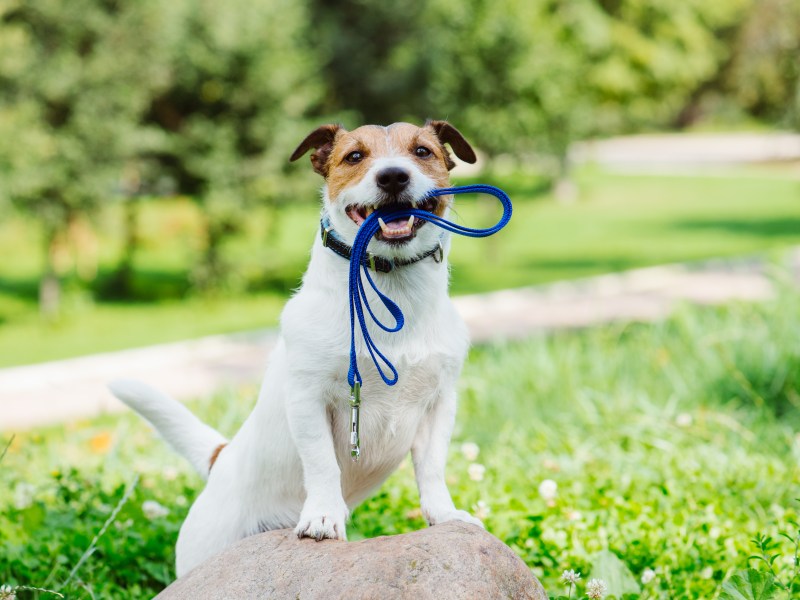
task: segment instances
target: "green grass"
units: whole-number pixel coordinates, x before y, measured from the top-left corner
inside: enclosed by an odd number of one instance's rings
[[[281,304],[299,283],[316,230],[316,207],[308,202],[286,207],[276,214],[253,208],[245,232],[226,246],[226,257],[234,267],[229,285],[211,298],[199,299],[190,295],[190,271],[202,248],[197,207],[187,199],[145,202],[141,218],[142,248],[135,265],[138,302],[113,302],[102,300],[98,292],[118,261],[121,250],[121,215],[118,206],[111,206],[96,219],[97,238],[78,229],[73,237],[74,252],[62,251],[58,260],[67,279],[63,316],[56,322],[42,322],[36,311],[36,284],[42,259],[37,231],[29,222],[13,217],[0,223],[0,255],[14,258],[0,262],[0,367],[212,334],[275,325]],[[728,172],[725,176],[622,176],[586,168],[578,174],[581,194],[577,202],[566,206],[540,194],[541,180],[532,176],[486,177],[487,181],[507,189],[515,202],[514,218],[508,228],[496,236],[483,240],[458,238],[454,241],[452,289],[456,295],[574,278],[649,265],[767,251],[800,243],[800,180],[755,169]],[[489,224],[499,211],[494,201],[459,198],[456,218],[471,225]]]
[[[485,512],[486,526],[524,559],[554,596],[565,591],[558,578],[564,569],[581,570],[583,582],[600,574],[611,551],[636,583],[647,568],[656,571],[655,579],[628,598],[717,598],[736,570],[748,567],[754,535],[766,534],[778,541],[775,571],[784,582],[790,579],[792,544],[777,533],[791,530],[799,512],[800,402],[800,296],[788,292],[761,306],[738,304],[716,309],[683,308],[665,323],[613,325],[473,349],[461,380],[461,402],[448,468],[448,483],[458,506]],[[179,526],[202,482],[131,414],[17,435],[0,467],[0,583],[40,586],[62,591],[72,598],[104,597],[137,598],[154,594],[172,578],[173,548]],[[411,466],[408,462],[354,514],[348,531],[351,539],[410,531],[423,527]],[[257,390],[247,389],[194,402],[192,409],[230,435],[249,412]],[[132,496],[68,587],[62,584],[137,473],[141,478]],[[469,478],[471,461],[459,450],[463,442],[477,443],[485,472],[479,480]],[[148,519],[141,505],[151,499],[169,508],[169,515]],[[540,484],[549,478],[557,484],[557,494],[549,501],[539,493]]]
[[[563,205],[550,201],[516,202],[512,223],[498,236],[482,241],[455,239],[453,255],[453,292],[462,293],[525,285],[586,276],[650,265],[759,252],[800,242],[800,181],[762,176],[723,177],[617,176],[589,171],[580,176],[581,196],[573,205]],[[478,220],[474,211],[458,209],[468,223]],[[524,188],[508,186],[514,198],[524,197]]]
[[[115,350],[217,334],[275,326],[286,297],[276,293],[259,293],[231,299],[192,297],[182,301],[173,300],[152,305],[131,303],[99,304],[76,309],[68,317],[53,323],[42,323],[37,314],[28,314],[0,328],[0,367]]]

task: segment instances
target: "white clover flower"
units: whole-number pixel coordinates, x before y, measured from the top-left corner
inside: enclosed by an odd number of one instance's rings
[[[476,481],[481,481],[483,478],[486,470],[484,465],[477,463],[473,463],[468,466],[468,475],[471,480]]]
[[[133,518],[129,518],[123,521],[115,521],[113,524],[115,528],[119,531],[129,528],[133,525]]]
[[[462,444],[460,449],[464,457],[469,461],[475,461],[480,453],[480,449],[478,445],[472,442],[466,442]]]
[[[607,592],[607,588],[606,584],[603,580],[595,578],[588,582],[586,590],[586,594],[590,599],[597,600],[601,599],[605,596]]]
[[[489,515],[491,513],[491,509],[487,505],[485,501],[479,500],[473,507],[473,513],[475,517],[481,520],[485,520]]]
[[[645,585],[651,582],[655,578],[656,574],[654,570],[650,568],[646,568],[643,572],[641,576],[641,583]]]
[[[19,482],[14,489],[14,505],[17,510],[23,510],[31,506],[33,502],[35,494],[35,486],[25,482]]]
[[[576,510],[571,510],[566,513],[566,515],[567,519],[571,521],[577,521],[581,519],[582,518],[582,514],[580,511]]]
[[[154,500],[147,500],[142,503],[142,510],[146,518],[151,520],[169,515],[169,509]]]
[[[8,585],[2,585],[0,588],[0,600],[16,600],[15,589]]]
[[[538,491],[540,495],[543,499],[547,501],[551,501],[555,499],[557,495],[558,486],[556,482],[550,479],[544,479],[539,486]]]
[[[575,584],[581,579],[580,572],[576,572],[571,569],[569,570],[565,570],[562,574],[561,578],[564,583]]]
[[[713,577],[714,571],[712,567],[708,566],[703,569],[700,573],[700,577],[704,579],[710,579]]]
[[[691,414],[687,413],[681,413],[676,416],[675,422],[677,426],[684,428],[690,427],[693,422],[693,418]]]

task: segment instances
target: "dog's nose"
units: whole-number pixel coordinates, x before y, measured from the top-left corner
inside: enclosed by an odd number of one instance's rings
[[[378,187],[384,191],[392,195],[396,195],[403,191],[408,186],[410,179],[409,173],[404,169],[397,167],[389,167],[378,172],[376,179]]]

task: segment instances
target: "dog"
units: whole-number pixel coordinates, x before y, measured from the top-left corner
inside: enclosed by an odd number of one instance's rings
[[[420,498],[421,511],[430,526],[456,519],[484,527],[479,519],[455,507],[445,482],[445,464],[456,412],[456,384],[469,345],[467,329],[448,296],[448,267],[449,237],[424,220],[404,219],[383,223],[367,250],[396,268],[372,274],[379,288],[403,309],[406,319],[403,329],[395,333],[374,331],[373,338],[398,369],[399,378],[395,386],[387,386],[380,378],[360,337],[355,340],[363,381],[361,415],[361,458],[355,463],[350,456],[350,387],[347,381],[350,333],[348,282],[349,263],[341,251],[352,245],[360,225],[373,210],[418,207],[446,218],[454,197],[426,198],[426,191],[449,186],[449,173],[455,164],[446,146],[462,161],[475,163],[475,152],[459,131],[446,121],[429,120],[422,128],[405,122],[384,126],[368,125],[349,131],[339,125],[324,125],[308,134],[290,157],[294,162],[312,149],[311,165],[326,180],[322,189],[322,221],[300,289],[287,303],[281,315],[279,340],[271,354],[256,407],[230,442],[177,401],[140,382],[120,379],[109,384],[112,392],[151,423],[160,435],[191,463],[207,481],[180,530],[176,550],[176,571],[178,577],[245,536],[290,526],[299,537],[345,540],[348,512],[368,497],[411,452]],[[373,301],[375,315],[386,320],[387,312]]]

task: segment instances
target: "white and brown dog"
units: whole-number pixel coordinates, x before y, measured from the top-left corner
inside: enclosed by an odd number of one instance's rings
[[[366,125],[349,132],[336,124],[319,127],[304,139],[290,158],[295,161],[312,148],[313,169],[325,178],[322,213],[329,232],[316,237],[301,289],[288,301],[281,318],[281,335],[268,364],[258,402],[248,419],[230,442],[176,401],[139,382],[122,380],[111,383],[112,392],[148,420],[208,481],[183,523],[177,543],[177,573],[178,577],[240,538],[262,531],[290,527],[301,537],[345,539],[347,515],[393,472],[411,450],[423,515],[431,525],[456,519],[480,525],[480,521],[454,505],[445,482],[445,464],[456,411],[456,383],[468,346],[467,330],[448,297],[448,239],[433,224],[405,219],[384,223],[368,248],[372,254],[407,265],[374,275],[377,285],[405,311],[406,325],[399,333],[373,332],[374,338],[399,370],[399,381],[390,388],[379,378],[359,337],[355,342],[364,379],[361,415],[362,458],[351,462],[348,372],[350,327],[348,285],[349,262],[330,248],[335,239],[339,250],[352,244],[360,225],[374,208],[418,207],[446,217],[453,196],[423,200],[428,190],[447,186],[453,163],[445,143],[465,162],[475,162],[474,151],[457,130],[445,121],[429,121],[422,127],[400,122],[387,127]],[[388,315],[374,303],[376,315],[385,319]]]

